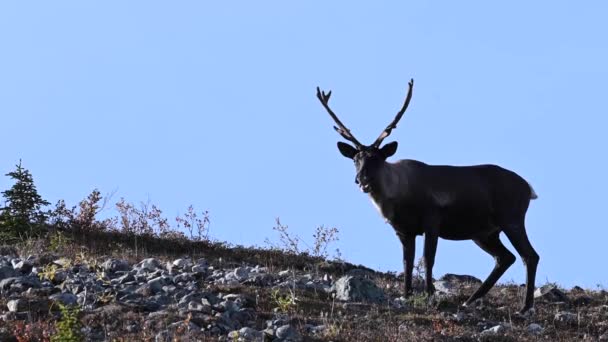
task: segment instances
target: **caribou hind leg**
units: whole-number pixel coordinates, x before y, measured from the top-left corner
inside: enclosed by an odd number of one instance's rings
[[[525,263],[527,275],[526,282],[526,292],[523,309],[519,312],[524,313],[533,307],[534,301],[535,280],[537,267],[540,258],[530,243],[526,232],[524,223],[506,225],[502,228],[504,232]]]
[[[476,300],[484,296],[494,285],[497,281],[516,260],[515,256],[503,245],[499,238],[499,231],[481,239],[475,239],[474,242],[487,253],[494,257],[496,263],[494,268],[490,274],[471,297],[464,303],[464,306],[468,306]]]

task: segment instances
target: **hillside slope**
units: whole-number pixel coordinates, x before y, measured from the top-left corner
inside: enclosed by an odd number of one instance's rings
[[[32,242],[16,247],[0,247],[0,341],[13,341],[63,340],[110,341],[453,341],[519,341],[536,340],[567,341],[579,339],[608,340],[608,292],[601,290],[592,291],[576,288],[566,291],[549,284],[538,289],[536,307],[533,313],[524,317],[515,314],[521,303],[522,287],[515,284],[497,286],[473,308],[464,310],[458,306],[478,287],[478,280],[468,276],[446,275],[435,282],[439,293],[430,299],[419,293],[407,299],[401,297],[402,280],[392,274],[381,273],[359,266],[271,250],[224,246],[220,244],[200,244],[184,250],[165,243],[166,249],[140,248],[136,257],[133,251],[118,244],[110,244],[103,250],[103,239],[98,239],[97,249],[84,248],[80,242],[72,241],[53,252],[40,252],[49,250],[48,240]]]

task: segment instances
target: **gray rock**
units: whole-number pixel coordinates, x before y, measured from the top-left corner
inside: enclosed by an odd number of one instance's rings
[[[554,285],[549,284],[540,287],[535,290],[534,294],[534,298],[539,299],[544,299],[553,302],[564,302],[569,300],[566,295]]]
[[[101,266],[104,271],[113,273],[119,271],[129,271],[130,269],[129,263],[125,260],[111,258],[111,259],[106,260]]]
[[[442,280],[450,282],[471,283],[480,283],[483,282],[479,279],[473,276],[469,275],[463,275],[453,274],[447,273],[438,280]]]
[[[13,264],[13,268],[17,271],[21,272],[23,274],[27,274],[32,271],[33,265],[30,261],[26,260],[18,260],[17,262]]]
[[[542,333],[544,330],[541,325],[540,325],[536,323],[530,323],[526,329],[528,333],[535,334],[535,335],[542,334]]]
[[[168,285],[170,285],[172,281],[169,277],[161,276],[156,278],[155,278],[148,281],[147,283],[153,293],[157,293],[161,291],[162,291],[163,286]]]
[[[249,269],[246,267],[239,267],[234,270],[234,277],[239,281],[243,281],[247,279],[249,275]]]
[[[458,285],[453,282],[448,281],[444,280],[438,280],[433,283],[434,287],[435,287],[436,291],[450,295],[454,295],[458,293]]]
[[[120,284],[124,284],[135,281],[135,279],[134,275],[130,272],[129,272],[115,279],[116,282]]]
[[[176,283],[187,283],[195,280],[192,274],[184,272],[177,275],[173,278],[173,282]]]
[[[268,269],[266,268],[268,267],[259,266],[261,265],[257,265],[252,269],[249,271],[252,273],[266,273]]]
[[[207,260],[203,258],[200,258],[196,260],[195,264],[201,266],[208,268],[209,266],[209,264]]]
[[[193,301],[192,301],[188,303],[188,310],[191,311],[202,312],[210,314],[212,311],[212,310],[211,306],[207,305],[202,304],[204,303]]]
[[[283,339],[285,341],[301,341],[302,339],[297,330],[290,325],[284,325],[277,328],[276,333],[277,338]]]
[[[238,330],[238,340],[241,341],[258,341],[263,342],[264,340],[264,333],[262,332],[249,327],[245,327]]]
[[[41,312],[45,312],[49,310],[49,301],[46,299],[35,299],[29,300],[21,298],[17,299],[11,300],[6,304],[10,312],[33,312],[37,313]]]
[[[395,298],[392,303],[393,307],[400,309],[408,307],[407,298],[406,298],[402,296],[401,297]]]
[[[192,273],[199,274],[201,274],[206,273],[207,269],[207,266],[201,265],[193,265],[191,269]]]
[[[77,296],[71,293],[57,293],[50,296],[48,297],[51,301],[60,303],[64,305],[73,305],[77,304],[78,298]]]
[[[273,339],[271,338],[275,337],[275,330],[273,328],[269,327],[270,328],[267,328],[262,331],[266,337],[268,337],[269,339]]]
[[[181,269],[185,269],[189,267],[192,267],[193,264],[191,260],[187,259],[177,259],[173,261],[173,267]]]
[[[68,277],[68,272],[65,270],[57,270],[52,277],[51,282],[56,285],[63,283]]]
[[[233,301],[231,300],[225,300],[218,304],[218,307],[222,308],[225,311],[230,312],[234,312],[239,310],[240,308],[240,306]]]
[[[6,265],[2,265],[4,266],[0,266],[0,281],[7,278],[10,278],[19,276],[19,273],[15,270],[14,270],[12,266]]]
[[[506,331],[506,327],[503,325],[499,324],[485,330],[481,332],[481,335],[484,336],[491,335],[495,335],[503,333]]]
[[[158,270],[161,268],[161,264],[157,259],[153,258],[148,258],[143,260],[135,266],[137,267],[135,268],[146,271],[151,272]]]
[[[24,291],[30,288],[38,288],[43,287],[38,277],[32,276],[24,276],[20,277],[14,277],[6,278],[0,281],[0,291],[7,291],[14,287],[20,290]]]
[[[372,281],[368,279],[356,276],[343,276],[335,282],[335,283],[332,287],[332,292],[335,292],[337,300],[352,301],[375,302],[382,302],[385,298],[384,292],[379,288]]]
[[[563,311],[562,312],[558,312],[554,317],[554,321],[561,323],[567,324],[571,324],[579,322],[578,321],[578,315],[574,313]]]

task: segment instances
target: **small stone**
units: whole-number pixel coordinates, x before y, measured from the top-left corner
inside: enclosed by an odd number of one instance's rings
[[[568,300],[567,296],[560,290],[554,285],[550,284],[539,287],[535,290],[534,294],[534,298],[540,299],[541,298],[553,302],[563,302]]]
[[[163,286],[168,285],[172,282],[171,281],[168,277],[161,276],[152,279],[147,282],[148,285],[153,293],[157,293],[161,291],[162,291]]]
[[[13,268],[17,271],[21,272],[23,274],[27,274],[32,270],[33,266],[31,262],[27,260],[19,260],[19,261],[13,264]]]
[[[578,315],[574,313],[563,311],[558,313],[554,316],[554,320],[558,322],[568,324],[572,324],[578,322]]]
[[[189,259],[181,258],[173,261],[173,266],[181,269],[185,269],[191,267],[193,264],[191,260]]]
[[[68,273],[64,270],[57,270],[52,276],[51,281],[52,283],[57,285],[62,283],[67,279],[68,275]]]
[[[155,271],[161,268],[161,264],[157,259],[153,258],[146,258],[136,265],[136,269],[137,268],[150,272],[151,272]]]
[[[207,267],[203,265],[193,265],[191,269],[192,272],[198,274],[206,273],[207,269]]]
[[[135,279],[134,275],[130,272],[129,272],[115,279],[120,284],[124,284],[126,283],[135,281]]]
[[[177,275],[173,278],[173,282],[176,283],[186,283],[194,280],[194,277],[189,273],[182,273]]]
[[[230,312],[234,312],[239,310],[240,308],[234,301],[230,300],[224,300],[224,301],[218,304],[218,306],[224,309],[225,311]]]
[[[77,296],[71,293],[58,293],[50,296],[48,297],[51,301],[60,303],[64,305],[76,305],[78,300]]]
[[[34,313],[44,312],[48,311],[49,307],[49,301],[45,299],[27,300],[28,299],[18,298],[20,299],[11,300],[6,304],[10,312],[36,312]]]
[[[381,302],[385,300],[385,295],[383,291],[375,285],[375,283],[368,279],[357,276],[344,276],[339,279],[336,282],[332,287],[332,291],[335,291],[337,300],[350,301]]]
[[[264,333],[249,327],[244,327],[239,330],[238,333],[239,340],[246,341],[264,341]]]
[[[301,340],[301,336],[299,334],[297,330],[290,325],[284,325],[277,328],[276,333],[277,338],[279,338],[285,340],[297,341]]]
[[[249,274],[249,272],[248,268],[244,267],[239,267],[234,270],[234,276],[238,281],[242,281],[248,278]]]
[[[102,264],[101,268],[107,272],[108,272],[112,273],[120,271],[129,271],[130,267],[127,261],[118,259],[117,259],[112,258],[107,260]]]
[[[493,335],[501,333],[503,333],[506,329],[504,326],[499,324],[483,331],[481,333],[482,336],[489,335]]]
[[[469,275],[464,275],[452,274],[448,273],[443,276],[438,280],[441,280],[451,282],[472,283],[480,283],[483,282],[479,279],[473,276]]]
[[[7,278],[17,277],[19,275],[18,272],[13,269],[14,268],[8,265],[3,265],[5,266],[0,266],[0,281]]]
[[[444,280],[438,280],[433,283],[434,287],[435,287],[436,291],[451,295],[455,294],[458,292],[457,285],[451,282]]]
[[[530,323],[526,329],[529,333],[537,335],[542,333],[544,330],[541,325],[540,325],[536,323]]]
[[[209,313],[213,312],[212,311],[211,307],[198,302],[192,301],[189,303],[188,304],[188,310],[193,311]]]
[[[27,309],[26,306],[27,305],[25,300],[23,299],[14,299],[16,300],[11,300],[7,302],[7,306],[9,311],[12,312],[24,311]]]
[[[271,327],[270,327],[263,330],[263,333],[270,338],[276,337],[275,336],[275,330]]]
[[[0,291],[6,291],[13,287],[17,287],[23,290],[26,290],[30,288],[38,288],[43,287],[38,277],[32,276],[23,276],[21,277],[12,277],[6,278],[0,281]]]

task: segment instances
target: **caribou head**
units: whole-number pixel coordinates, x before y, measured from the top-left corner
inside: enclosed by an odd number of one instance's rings
[[[350,131],[339,119],[329,106],[328,102],[331,95],[331,91],[326,93],[317,87],[317,97],[321,103],[336,123],[335,130],[344,138],[352,143],[352,145],[342,142],[337,143],[338,149],[342,155],[354,161],[356,169],[356,176],[355,181],[363,192],[368,193],[374,191],[378,185],[379,172],[386,159],[390,157],[396,153],[398,145],[396,141],[388,143],[381,147],[383,140],[391,134],[392,129],[396,128],[399,121],[407,109],[412,96],[413,82],[412,78],[409,83],[409,90],[401,110],[397,114],[394,119],[371,145],[364,145],[359,142]]]

